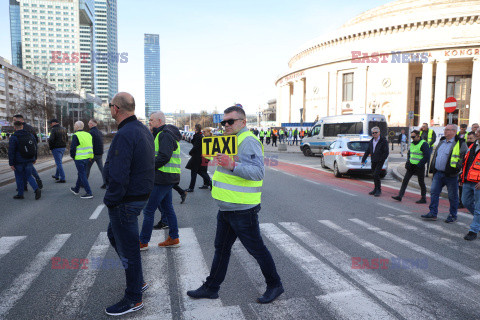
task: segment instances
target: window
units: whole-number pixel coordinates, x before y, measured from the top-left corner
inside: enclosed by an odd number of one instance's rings
[[[324,137],[334,137],[338,135],[339,134],[362,134],[363,132],[363,123],[361,122],[353,122],[351,123],[338,123],[324,124]]]
[[[353,101],[353,88],[354,74],[352,73],[346,73],[344,74],[343,75],[343,86],[342,97],[342,101]]]
[[[371,135],[371,129],[374,127],[379,127],[380,129],[380,135],[386,137],[388,132],[387,126],[386,122],[372,121],[370,121],[368,126],[369,128],[369,135]]]
[[[319,134],[321,129],[321,125],[316,125],[312,130],[312,136],[318,135]]]
[[[348,142],[347,145],[348,149],[355,151],[363,152],[367,151],[369,144],[369,142],[367,141],[357,141],[353,142]]]

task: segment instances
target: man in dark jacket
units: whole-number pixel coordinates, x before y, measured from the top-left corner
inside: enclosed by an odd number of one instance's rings
[[[430,157],[430,149],[427,142],[420,139],[420,132],[417,130],[413,130],[411,134],[412,142],[410,146],[410,149],[407,154],[407,160],[405,166],[407,170],[403,180],[401,188],[398,196],[392,196],[392,198],[398,201],[401,201],[407,187],[408,183],[410,179],[413,175],[417,175],[421,191],[421,199],[415,203],[422,204],[426,203],[426,188],[424,180],[425,165]]]
[[[107,234],[110,242],[124,264],[126,277],[126,288],[124,298],[116,304],[105,309],[107,314],[116,316],[131,312],[137,311],[143,308],[142,293],[148,286],[143,279],[141,260],[139,245],[138,222],[137,218],[147,201],[153,188],[154,178],[154,146],[152,134],[135,116],[135,100],[129,93],[121,92],[114,97],[109,105],[111,114],[118,125],[118,130],[110,146],[105,164],[104,170],[107,188],[104,198],[104,202],[108,208],[110,221]]]
[[[144,211],[144,218],[142,228],[140,235],[140,250],[147,250],[153,228],[155,211],[161,206],[161,210],[165,215],[169,229],[169,236],[165,241],[158,244],[161,247],[179,247],[179,240],[177,220],[172,201],[172,187],[180,181],[180,146],[181,134],[177,127],[165,124],[165,115],[160,111],[150,115],[149,123],[155,137],[155,178],[154,187]]]
[[[13,116],[13,122],[18,121],[19,121],[23,123],[23,129],[33,135],[36,141],[36,142],[38,146],[39,140],[39,139],[34,128],[30,125],[25,122],[24,119],[23,115],[19,114]],[[35,179],[39,188],[42,189],[43,187],[43,183],[34,166],[32,164],[32,175]],[[25,180],[24,185],[26,188],[27,182]]]
[[[362,159],[362,165],[365,165],[367,159],[370,154],[371,156],[371,168],[373,175],[375,187],[369,194],[377,197],[381,195],[381,175],[383,166],[389,155],[388,141],[383,137],[380,136],[380,129],[377,127],[373,127],[371,131],[373,138],[370,140],[368,148],[364,155]]]
[[[104,141],[103,134],[98,130],[97,125],[97,121],[94,119],[90,119],[88,125],[90,129],[89,132],[91,134],[93,141],[93,148],[94,156],[92,161],[90,161],[87,167],[87,180],[89,177],[91,168],[95,161],[102,175],[103,185],[100,187],[105,190],[106,186],[104,174],[104,168],[102,159],[104,151]]]
[[[464,156],[467,150],[464,139],[459,138],[456,134],[457,130],[457,126],[449,123],[444,130],[444,137],[441,138],[433,157],[430,168],[430,173],[433,173],[431,189],[431,202],[429,208],[429,213],[421,216],[423,218],[429,220],[437,220],[439,197],[444,186],[447,186],[450,208],[450,213],[445,222],[450,223],[457,221],[457,212],[459,203],[458,190],[458,175],[461,170]]]
[[[191,142],[193,146],[189,153],[191,158],[187,164],[186,168],[191,170],[191,178],[189,188],[184,191],[189,192],[194,192],[197,174],[203,178],[203,186],[199,187],[201,189],[207,189],[211,187],[211,180],[207,172],[207,167],[203,161],[202,152],[202,140],[203,136],[202,132],[202,128],[200,124],[195,124],[195,133],[193,137]]]
[[[35,199],[38,200],[41,196],[41,192],[35,180],[32,176],[32,169],[33,165],[36,161],[37,153],[36,149],[37,147],[35,139],[31,134],[23,129],[23,123],[19,121],[14,122],[15,133],[10,137],[8,154],[9,156],[9,164],[14,171],[18,192],[19,193],[12,198],[17,199],[24,199],[23,192],[24,194],[24,182],[27,180],[35,192]]]
[[[52,176],[56,181],[58,183],[65,183],[65,174],[63,169],[62,160],[66,147],[68,141],[68,137],[66,129],[60,126],[57,119],[51,119],[50,123],[52,127],[48,141],[50,149],[55,160],[56,166],[56,173]]]

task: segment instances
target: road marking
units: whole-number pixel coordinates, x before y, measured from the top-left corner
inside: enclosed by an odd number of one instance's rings
[[[71,318],[84,318],[84,315],[80,314],[86,305],[88,297],[88,292],[93,285],[100,268],[110,244],[106,232],[101,232],[87,255],[86,259],[88,259],[89,264],[87,269],[80,269],[75,277],[69,290],[58,307],[57,308],[57,314],[67,315]],[[99,265],[94,267],[95,259],[98,259]]]
[[[305,180],[305,181],[318,185],[322,185],[324,184],[315,181],[309,180]]]
[[[409,214],[413,213],[412,212],[397,208],[396,207],[381,203],[378,203],[378,205],[391,209],[401,212]]]
[[[260,225],[263,234],[281,250],[296,266],[304,271],[319,288],[327,293],[317,298],[322,305],[340,318],[349,318],[370,319],[374,317],[384,319],[392,319],[396,318],[365,293],[349,282],[345,278],[332,268],[317,258],[273,224],[269,223],[265,223]]]
[[[337,191],[338,192],[352,196],[358,196],[355,194],[351,193],[338,189],[334,188],[333,190]]]
[[[105,204],[102,204],[98,206],[92,214],[89,219],[97,219],[99,215],[103,209],[104,207],[105,209]]]
[[[359,219],[354,218],[349,220],[367,229],[375,232],[389,239],[406,246],[411,249],[418,252],[430,257],[431,258],[442,263],[451,267],[457,271],[463,272],[468,275],[478,275],[479,272],[468,267],[462,264],[448,258],[444,257],[421,246],[414,244],[414,243],[399,237],[395,235],[369,224]]]
[[[7,254],[13,249],[22,241],[27,237],[25,236],[13,236],[11,237],[4,237],[0,238],[0,259]]]
[[[54,237],[33,260],[25,269],[21,274],[14,279],[11,286],[0,294],[0,319],[3,319],[8,312],[14,306],[18,300],[22,298],[33,282],[40,274],[43,268],[47,266],[51,259],[60,249],[72,234],[56,234]]]
[[[258,264],[255,259],[251,256],[243,246],[240,241],[236,241],[232,248],[232,253],[235,255],[246,272],[247,275],[256,288],[258,292],[263,294],[266,286],[264,277]]]
[[[283,300],[277,299],[274,303],[266,304],[252,303],[248,305],[253,311],[257,317],[258,320],[267,319],[283,320],[298,319],[320,319],[322,318],[315,308],[304,298],[292,298]]]
[[[229,306],[227,307],[204,307],[193,310],[190,310],[183,312],[182,320],[242,320],[246,320],[239,306]],[[201,300],[207,300],[206,298]]]

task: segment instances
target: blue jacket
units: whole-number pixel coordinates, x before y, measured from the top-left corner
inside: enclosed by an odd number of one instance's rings
[[[111,208],[123,203],[148,200],[149,196],[153,189],[155,173],[155,161],[154,140],[152,135],[148,128],[139,121],[135,116],[131,116],[120,123],[116,134],[110,146],[104,168],[104,172],[107,188],[104,198],[104,203]]]
[[[103,134],[99,131],[97,127],[92,127],[89,131],[89,132],[92,136],[93,146],[93,151],[94,155],[103,155],[104,151],[104,145]]]
[[[19,141],[18,141],[17,137],[23,135],[30,135],[33,137],[34,141],[36,141],[34,136],[30,133],[23,129],[17,131],[12,135],[10,136],[8,153],[9,159],[9,165],[12,166],[23,163],[27,163],[36,161],[37,155],[35,155],[35,157],[31,159],[24,159],[21,155],[18,149],[18,145]]]

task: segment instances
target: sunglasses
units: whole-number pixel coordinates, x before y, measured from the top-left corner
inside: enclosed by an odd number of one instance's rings
[[[245,120],[243,119],[231,119],[227,120],[224,120],[219,123],[223,126],[224,126],[228,123],[229,125],[233,125],[235,121],[240,120]]]
[[[372,134],[378,134],[380,132],[372,132]]]
[[[411,136],[412,139],[414,139],[418,136]]]
[[[120,109],[118,106],[113,104],[109,103],[109,106],[110,108],[115,107],[118,109]]]

